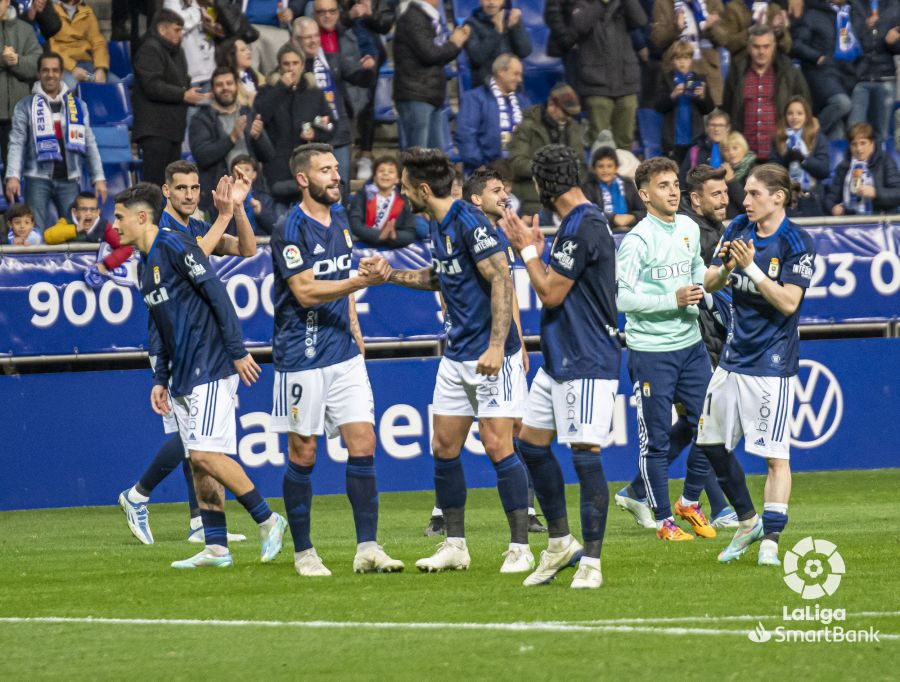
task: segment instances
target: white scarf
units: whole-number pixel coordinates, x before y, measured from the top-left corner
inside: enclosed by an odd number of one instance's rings
[[[515,127],[521,122],[523,117],[521,107],[517,96],[514,92],[506,96],[502,93],[493,76],[489,81],[488,85],[496,101],[499,112],[499,125],[501,137],[501,149],[505,158],[508,154],[508,147],[512,137],[512,133]]]
[[[337,95],[336,88],[329,64],[321,46],[314,60],[313,69],[317,87],[323,92],[331,110],[332,114],[332,119],[336,121],[339,117],[337,107],[336,97]]]
[[[710,40],[701,36],[701,32],[706,29],[706,18],[709,13],[705,0],[674,0],[674,13],[682,12],[685,18],[685,26],[681,33],[680,39],[689,41],[694,48],[693,59],[697,60],[701,57],[700,49],[711,49],[713,46]]]
[[[435,35],[434,42],[435,46],[440,46],[446,43],[448,37],[448,33],[444,22],[441,15],[437,9],[423,0],[413,0],[410,5],[416,4],[421,10],[427,14],[431,21]]]
[[[85,112],[81,103],[70,92],[65,83],[60,83],[60,91],[57,96],[51,98],[43,89],[39,81],[34,84],[32,89],[34,96],[32,100],[31,113],[32,131],[37,161],[63,161],[63,150],[56,136],[54,118],[59,117],[63,136],[62,144],[68,151],[81,154],[86,153],[86,127],[84,123]],[[54,115],[50,106],[51,102],[63,102],[59,114]]]
[[[812,187],[811,177],[802,167],[801,162],[797,161],[792,161],[789,165],[789,175],[792,181],[799,183],[802,191],[809,191]],[[809,154],[809,150],[803,138],[803,129],[793,129],[787,128],[787,133],[786,150],[795,149],[802,153],[805,159]]]
[[[843,205],[847,214],[864,215],[872,215],[872,200],[861,198],[856,192],[859,187],[866,186],[874,187],[874,179],[866,162],[853,159],[845,178],[843,190]]]

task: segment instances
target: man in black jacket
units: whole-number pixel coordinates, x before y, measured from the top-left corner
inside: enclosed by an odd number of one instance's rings
[[[199,206],[203,211],[213,209],[211,193],[219,178],[224,175],[234,159],[245,154],[258,161],[266,162],[275,155],[274,149],[264,128],[262,117],[246,107],[237,107],[237,81],[230,67],[219,67],[212,73],[211,82],[213,100],[210,106],[201,108],[190,122],[188,138],[191,152],[195,159],[199,170],[201,191]]]
[[[330,118],[331,111],[322,91],[309,82],[313,79],[303,77],[303,55],[292,44],[286,44],[278,51],[277,58],[281,75],[277,83],[261,90],[255,101],[255,110],[262,118],[262,122],[274,148],[274,156],[264,165],[263,172],[273,198],[284,208],[288,204],[299,199],[301,194],[289,165],[290,157],[296,146],[312,142],[326,142],[331,139],[333,128]]]
[[[171,162],[179,159],[186,126],[187,106],[200,104],[210,98],[196,87],[192,88],[184,53],[180,45],[185,21],[177,13],[164,9],[157,13],[153,31],[149,32],[134,59],[135,82],[132,97],[134,112],[134,123],[132,137],[137,143],[143,157],[143,180],[159,185],[165,183],[165,168]]]
[[[440,0],[411,0],[406,10],[397,21],[393,48],[395,71],[393,86],[393,95],[399,118],[404,147],[417,146],[445,150],[448,141],[444,139],[444,124],[442,110],[446,97],[446,84],[445,65],[454,60],[469,37],[471,30],[468,26],[457,27],[449,34],[437,7]]]

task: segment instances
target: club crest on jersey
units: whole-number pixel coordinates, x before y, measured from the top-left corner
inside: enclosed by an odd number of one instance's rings
[[[777,277],[780,269],[780,263],[778,258],[771,258],[768,269],[768,276],[773,279]]]
[[[153,280],[156,285],[160,284],[161,278],[160,271],[158,266],[154,266],[153,271]]]
[[[185,265],[189,268],[189,273],[191,277],[196,278],[205,274],[206,272],[205,267],[201,264],[196,262],[193,254],[189,253],[185,255],[184,260]]]
[[[283,249],[282,254],[287,268],[291,269],[295,269],[303,264],[303,260],[299,249],[296,245],[288,244]]]
[[[798,274],[807,279],[812,279],[814,268],[814,258],[812,254],[807,253],[802,256],[797,264],[793,266],[792,270],[794,274]]]
[[[642,386],[642,393],[644,397],[651,397],[651,392],[650,383],[648,382],[644,382]]]
[[[348,248],[352,248],[353,244],[352,239],[350,233],[348,229],[344,229],[343,232],[345,239]]]
[[[575,264],[574,253],[576,252],[578,245],[576,241],[568,240],[561,244],[559,250],[553,252],[553,258],[558,262],[560,266],[568,270],[572,270]]]
[[[484,251],[497,245],[497,241],[495,237],[489,234],[487,226],[478,226],[474,231],[475,244],[473,249],[476,254]]]
[[[690,251],[691,249],[690,241],[688,236],[684,234],[683,239],[683,241],[687,250]]]
[[[451,255],[452,253],[452,243],[451,238],[449,235],[445,235],[445,248],[447,255]]]

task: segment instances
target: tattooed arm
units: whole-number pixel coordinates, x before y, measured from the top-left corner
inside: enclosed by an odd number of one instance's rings
[[[477,263],[478,271],[491,285],[491,316],[492,320],[489,347],[479,358],[476,369],[478,373],[493,376],[498,374],[503,361],[505,343],[510,330],[513,306],[513,290],[507,257],[503,252],[499,252]]]
[[[389,282],[403,287],[414,289],[432,291],[436,291],[440,290],[437,273],[433,266],[428,267],[415,270],[393,270],[390,275]]]

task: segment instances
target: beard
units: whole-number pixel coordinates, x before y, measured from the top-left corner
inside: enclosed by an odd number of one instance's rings
[[[329,193],[332,188],[327,185],[321,186],[314,183],[310,182],[308,189],[311,198],[322,205],[330,206],[340,201],[340,191],[337,192],[337,197],[333,198]]]

